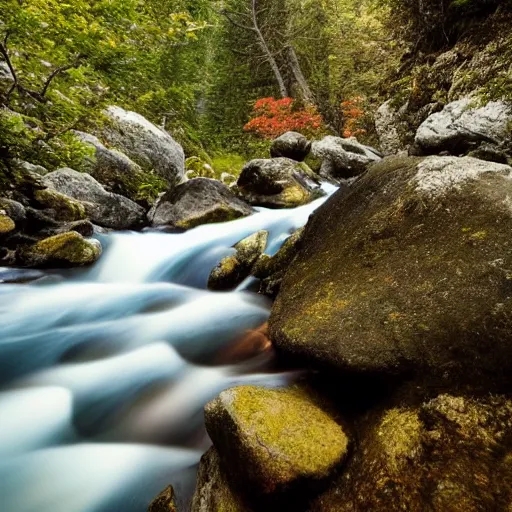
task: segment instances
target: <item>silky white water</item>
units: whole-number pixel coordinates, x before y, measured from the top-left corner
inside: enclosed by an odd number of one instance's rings
[[[274,254],[291,232],[305,224],[310,214],[324,202],[325,198],[295,210],[262,210],[248,218],[222,224],[202,226],[182,234],[146,233],[120,233],[100,236],[105,254],[92,269],[63,273],[63,281],[26,285],[0,285],[0,511],[6,512],[143,512],[158,492],[171,483],[184,503],[191,497],[198,460],[210,444],[203,425],[203,405],[224,389],[238,384],[253,383],[272,386],[287,384],[296,374],[280,372],[276,367],[271,347],[246,334],[264,324],[269,316],[270,301],[249,291],[255,280],[249,279],[233,293],[213,293],[205,290],[209,272],[222,257],[232,253],[232,244],[261,229],[269,230],[268,254]]]

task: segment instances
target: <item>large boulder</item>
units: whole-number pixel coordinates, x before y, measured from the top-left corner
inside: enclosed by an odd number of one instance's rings
[[[483,143],[491,143],[499,145],[510,141],[512,117],[512,107],[501,101],[488,102],[484,107],[477,104],[477,100],[470,98],[465,98],[449,103],[442,111],[430,115],[418,128],[415,139],[415,145],[425,154],[433,154],[447,151],[456,155],[463,154]]]
[[[44,182],[48,187],[77,200],[83,204],[87,215],[93,223],[105,227],[120,230],[141,227],[145,220],[145,210],[133,201],[120,195],[107,192],[93,177],[85,173],[81,173],[69,168],[64,168],[47,174],[44,178]]]
[[[104,138],[108,144],[120,150],[147,171],[153,171],[159,176],[165,179],[171,188],[181,182],[184,176],[185,160],[183,148],[166,132],[162,130],[137,113],[128,111],[116,106],[111,106],[105,112],[110,121],[109,127],[104,130]]]
[[[165,226],[181,229],[189,229],[203,224],[224,222],[247,216],[253,213],[253,209],[235,196],[227,186],[216,180],[205,178],[195,178],[184,183],[169,191],[160,198],[148,215],[149,220],[154,227]]]
[[[302,249],[286,274],[270,319],[270,336],[279,352],[312,365],[325,365],[345,374],[392,376],[410,374],[427,378],[439,385],[465,385],[490,389],[512,382],[512,303],[511,299],[512,231],[512,167],[467,157],[429,157],[425,159],[404,157],[387,159],[374,166],[349,189],[340,191],[317,210],[306,227]]]
[[[348,439],[343,429],[333,417],[332,412],[320,402],[318,398],[305,388],[269,389],[252,386],[241,386],[223,392],[205,407],[206,428],[230,475],[249,494],[266,494],[283,491],[294,484],[318,481],[328,476],[343,460],[347,453]]]
[[[323,194],[318,183],[318,178],[307,165],[287,158],[275,158],[273,159],[260,159],[252,160],[244,166],[237,183],[241,197],[252,205],[274,208],[292,208],[308,203]]]
[[[273,141],[270,148],[270,153],[272,158],[285,157],[297,161],[304,161],[311,149],[311,142],[303,135],[299,133],[290,131],[285,133]]]
[[[507,398],[498,396],[475,399],[444,394],[419,405],[389,407],[381,411],[372,411],[359,428],[359,441],[350,460],[339,478],[317,499],[310,505],[309,510],[317,512],[334,512],[429,511],[436,512],[501,511],[512,510],[512,402]]]
[[[40,207],[47,210],[51,210],[52,218],[59,221],[78,221],[86,218],[86,213],[84,205],[78,201],[59,192],[50,188],[38,190],[34,191],[34,197]]]
[[[96,137],[87,133],[75,131],[75,134],[80,141],[94,148],[94,157],[90,159],[88,167],[90,167],[89,173],[110,192],[122,195],[136,202],[146,198],[145,190],[151,181],[155,181],[157,178],[142,170],[140,166],[121,152],[115,149],[109,149]]]
[[[102,251],[100,243],[96,240],[86,240],[77,232],[72,231],[44,239],[31,246],[24,247],[18,251],[20,260],[24,266],[35,267],[47,267],[80,266],[89,265],[95,262],[100,256]]]
[[[212,290],[227,290],[232,289],[241,283],[244,279],[248,277],[255,263],[265,250],[267,243],[268,235],[267,231],[262,230],[247,237],[234,245],[235,254],[223,258],[219,263],[212,271],[208,280],[208,288]]]
[[[375,163],[381,159],[381,155],[377,150],[361,144],[354,138],[350,138],[346,139],[333,136],[326,136],[322,140],[313,142],[311,150],[311,156],[315,159],[321,162],[320,171],[320,175],[326,178],[345,179],[357,176],[366,170],[369,164]]]

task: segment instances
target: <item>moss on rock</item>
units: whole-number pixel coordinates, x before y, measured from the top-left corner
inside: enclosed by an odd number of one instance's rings
[[[506,385],[511,381],[512,353],[509,342],[512,331],[512,304],[510,300],[512,257],[511,167],[470,158],[431,157],[424,160],[412,158],[387,159],[373,167],[348,190],[338,192],[314,214],[306,228],[301,252],[287,273],[270,318],[270,337],[282,354],[298,358],[309,365],[328,365],[340,372],[393,376],[409,373],[426,376],[438,385],[465,385],[490,389]]]
[[[12,232],[15,228],[16,226],[14,221],[7,215],[6,215],[4,211],[0,211],[0,235],[6,234]]]
[[[471,398],[444,394],[421,404],[393,406],[369,413],[361,422],[359,429],[359,441],[344,471],[325,493],[313,502],[309,508],[310,512],[354,512],[406,511],[471,512],[494,510],[510,510],[512,503],[511,481],[512,473],[512,401],[502,396]]]
[[[78,201],[61,193],[49,188],[40,190],[36,190],[34,194],[35,199],[42,208],[53,210],[56,214],[52,216],[57,220],[64,221],[76,221],[86,219],[86,213],[84,205]]]
[[[334,420],[331,412],[306,389],[297,387],[289,389],[268,389],[251,386],[243,386],[225,391],[205,407],[205,414],[207,430],[233,478],[250,492],[270,493],[283,490],[292,484],[325,478],[341,463],[347,454],[348,438],[341,426]]]
[[[161,492],[151,503],[148,508],[148,512],[178,512],[178,510],[175,501],[175,494],[174,490],[172,486],[169,486]]]
[[[56,235],[45,239],[31,246],[20,249],[19,254],[21,261],[25,266],[36,267],[82,266],[92,264],[98,259],[101,254],[101,245],[95,240],[86,240],[77,232],[72,231],[65,233]]]

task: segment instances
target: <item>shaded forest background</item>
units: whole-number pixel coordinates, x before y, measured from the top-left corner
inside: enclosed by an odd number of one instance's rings
[[[248,157],[262,155],[269,144],[265,132],[247,125],[257,114],[253,105],[263,98],[291,98],[284,116],[300,112],[307,117],[304,130],[355,136],[376,145],[373,114],[382,102],[391,98],[399,105],[407,102],[417,110],[436,99],[442,101],[450,86],[442,82],[442,69],[433,77],[430,69],[437,56],[468,38],[477,45],[510,24],[511,1],[490,0],[108,0],[63,2],[56,0],[1,0],[0,47],[0,158],[3,163],[17,158],[52,169],[64,166],[79,167],[85,147],[72,136],[73,129],[96,132],[104,121],[101,112],[105,106],[114,104],[139,112],[157,125],[165,127],[184,147],[187,156],[212,165],[218,172],[235,171]],[[512,88],[508,78],[477,84],[478,72],[466,77],[471,89],[479,87],[483,95],[512,98]],[[509,33],[495,50],[509,70],[512,54]]]

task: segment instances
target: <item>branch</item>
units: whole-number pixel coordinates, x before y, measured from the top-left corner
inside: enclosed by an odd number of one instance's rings
[[[40,94],[41,98],[44,98],[52,81],[60,74],[70,69],[78,67],[80,65],[80,61],[86,56],[80,54],[73,63],[59,67],[52,72],[49,76],[45,82]]]
[[[232,14],[225,10],[223,10],[219,12],[222,15],[233,25],[244,30],[251,31],[255,32],[257,30],[255,28],[238,22],[230,16]]]
[[[8,91],[6,95],[6,104],[9,105],[11,95],[13,91],[17,88],[18,84],[18,78],[15,70],[13,66],[7,49],[7,45],[9,37],[12,34],[8,31],[4,38],[3,43],[0,43],[0,53],[5,61],[13,78],[13,83]]]

